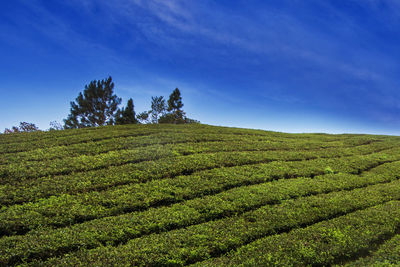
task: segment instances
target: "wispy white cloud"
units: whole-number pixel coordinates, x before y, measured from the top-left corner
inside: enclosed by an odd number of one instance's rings
[[[303,60],[316,64],[322,68],[333,69],[362,80],[377,80],[382,79],[382,75],[379,71],[357,59],[353,59],[337,56],[338,47],[332,46],[332,36],[316,32],[296,18],[287,14],[263,9],[262,16],[257,12],[254,17],[242,16],[238,14],[231,14],[219,9],[218,5],[207,1],[201,3],[193,1],[173,0],[127,0],[105,1],[83,0],[84,1],[71,0],[67,4],[94,14],[98,8],[102,7],[110,12],[102,12],[103,20],[117,27],[140,27],[143,35],[156,44],[178,49],[196,42],[193,38],[199,38],[225,46],[241,49],[256,55],[271,57],[285,57],[289,59]],[[42,34],[62,45],[73,53],[84,51],[102,50],[103,54],[118,61],[118,51],[81,35],[64,21],[51,13],[42,6],[39,1],[31,1],[29,5],[41,20],[29,22]],[[369,33],[326,2],[323,6],[338,18],[337,28],[351,33],[362,34]],[[369,0],[371,5],[376,5],[384,0]],[[360,59],[368,51],[358,51]],[[380,55],[376,55],[375,62],[381,62]],[[388,4],[397,5],[396,1],[388,0]],[[126,46],[129,44],[120,44]]]
[[[177,0],[119,0],[107,5],[113,5],[113,12],[117,12],[133,24],[137,23],[142,29],[143,33],[155,42],[169,46],[183,46],[194,41],[188,36],[199,38],[240,49],[263,56],[283,56],[289,58],[304,60],[328,69],[333,69],[361,80],[366,80],[376,81],[383,78],[380,71],[370,66],[366,66],[363,61],[356,58],[348,58],[339,56],[337,51],[344,48],[332,45],[332,40],[337,37],[319,33],[315,31],[296,18],[283,13],[279,14],[273,11],[263,10],[262,18],[250,18],[234,14],[224,13],[217,9],[213,10],[206,5],[197,2]],[[362,28],[329,4],[323,6],[338,18],[337,28],[348,34],[370,34]],[[161,22],[150,19],[141,20],[137,18],[139,7]],[[368,54],[368,59],[372,55],[377,62],[381,61],[381,55]],[[360,50],[355,53],[360,58],[369,52]],[[185,35],[177,35],[176,30]],[[206,16],[208,22],[201,18]]]
[[[66,53],[76,56],[81,56],[82,60],[88,59],[92,59],[100,54],[109,62],[118,62],[119,60],[117,53],[105,45],[94,41],[79,32],[68,22],[49,11],[40,1],[34,0],[24,2],[28,10],[25,16],[17,16],[15,19],[15,24],[18,30],[26,29],[28,25],[32,35],[36,35],[38,39],[45,38],[54,44],[64,49]],[[31,46],[38,50],[45,50],[48,48],[42,48],[40,44],[35,44],[34,38],[26,38],[26,41],[31,43]],[[91,0],[87,0],[80,2],[80,5],[90,8],[93,4]],[[22,40],[25,39],[19,34],[20,40],[19,45],[27,46]]]

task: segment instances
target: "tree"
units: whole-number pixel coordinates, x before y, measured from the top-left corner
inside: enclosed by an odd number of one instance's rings
[[[146,124],[150,122],[149,117],[150,113],[149,111],[146,111],[139,113],[137,116],[138,121],[143,124]]]
[[[14,126],[10,129],[6,128],[4,131],[4,134],[6,134],[19,133],[20,131],[18,127]]]
[[[39,128],[33,123],[24,122],[20,122],[19,127],[15,126],[14,126],[10,129],[6,128],[4,132],[6,134],[14,133],[25,132],[30,132],[39,131]]]
[[[128,124],[134,124],[138,123],[138,121],[135,114],[133,101],[132,98],[130,98],[127,103],[127,104],[126,108],[122,108],[122,110],[118,110],[116,114],[116,118],[115,123],[119,125]]]
[[[176,124],[185,123],[185,113],[182,109],[183,106],[181,94],[178,88],[176,88],[171,94],[169,97],[168,102],[168,106],[167,110],[169,113],[162,116],[159,120],[160,123],[172,123]]]
[[[19,125],[20,132],[31,132],[38,131],[39,129],[35,124],[26,122],[20,122],[20,127]]]
[[[185,123],[188,124],[200,124],[200,121],[193,119],[191,119],[187,117],[185,117]]]
[[[152,97],[151,109],[150,114],[151,112],[151,117],[152,123],[158,123],[160,117],[166,114],[166,105],[165,100],[163,96],[158,97],[156,96],[157,97]]]
[[[64,121],[64,128],[74,128],[93,127],[105,125],[110,125],[114,124],[115,114],[117,110],[118,106],[121,102],[121,98],[119,98],[113,93],[114,85],[111,76],[106,79],[99,81],[95,80],[91,81],[89,85],[85,85],[85,90],[79,94],[75,101],[76,102],[70,102],[71,106],[70,113]]]
[[[62,130],[63,128],[61,124],[59,122],[55,121],[51,121],[50,124],[50,126],[49,131]]]

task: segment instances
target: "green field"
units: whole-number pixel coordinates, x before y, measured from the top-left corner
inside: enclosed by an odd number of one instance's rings
[[[343,265],[354,266],[400,266],[400,137],[367,135],[292,134],[194,124],[190,125],[146,125],[112,126],[71,130],[0,135],[0,265],[69,266],[122,266],[126,265],[169,266],[193,265],[202,266],[228,265],[265,266]]]

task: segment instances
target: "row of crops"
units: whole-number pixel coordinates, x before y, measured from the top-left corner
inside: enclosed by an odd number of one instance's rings
[[[400,138],[384,136],[307,134],[289,134],[198,125],[139,125],[0,136],[0,265],[39,265],[43,266],[100,265],[196,265],[203,266],[228,265],[273,266],[346,264],[363,266],[381,263],[399,263],[400,244]]]

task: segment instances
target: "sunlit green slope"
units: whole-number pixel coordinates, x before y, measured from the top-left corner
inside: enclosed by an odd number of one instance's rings
[[[113,126],[75,130],[0,135],[0,265],[72,266],[175,265],[223,265],[272,266],[349,264],[361,266],[400,262],[400,138],[391,136],[308,134],[293,134],[192,124],[194,125],[147,125]]]

